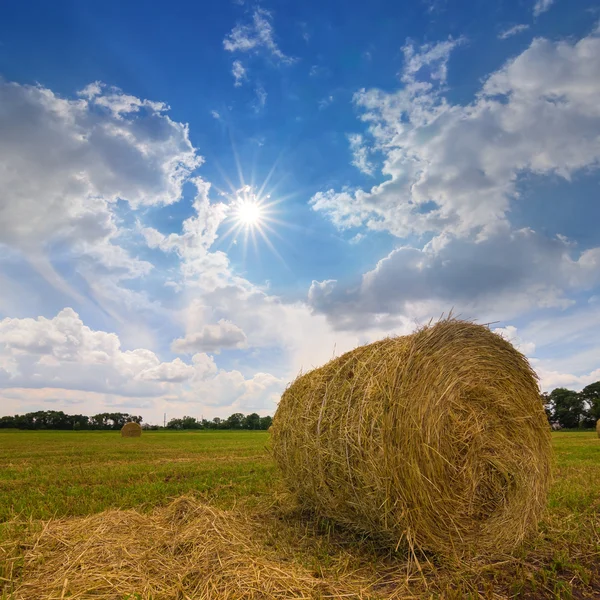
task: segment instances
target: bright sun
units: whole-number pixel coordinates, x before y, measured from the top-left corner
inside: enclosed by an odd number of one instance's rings
[[[256,202],[246,200],[239,203],[236,212],[236,218],[240,224],[248,227],[253,226],[260,225],[262,216],[262,207]]]

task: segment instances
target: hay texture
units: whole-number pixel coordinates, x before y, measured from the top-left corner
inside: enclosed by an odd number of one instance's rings
[[[8,596],[12,600],[53,600],[72,598],[103,600],[287,600],[291,598],[363,598],[361,583],[349,576],[327,581],[300,565],[280,560],[255,539],[253,524],[241,514],[226,512],[200,503],[190,498],[181,498],[164,508],[158,508],[146,515],[133,510],[124,511],[114,510],[83,518],[59,519],[46,523],[38,534],[22,542],[24,553],[18,562]],[[2,582],[0,577],[0,594],[2,598]]]
[[[391,338],[355,349],[296,379],[283,394],[273,422],[272,441],[274,455],[288,486],[303,506],[393,544],[415,550],[426,550],[448,557],[462,557],[468,554],[496,554],[514,549],[535,526],[545,506],[550,479],[550,434],[535,375],[524,356],[509,343],[483,326],[448,318],[408,336]]]
[[[142,433],[142,427],[138,423],[134,422],[128,422],[122,427],[121,432],[121,437],[141,437]]]
[[[600,419],[598,419],[598,421],[596,423],[596,431],[599,438],[600,438]]]

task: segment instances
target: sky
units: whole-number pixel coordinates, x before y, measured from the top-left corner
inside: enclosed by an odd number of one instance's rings
[[[352,348],[391,335],[403,335],[448,313],[489,325],[529,357],[545,391],[561,386],[577,389],[600,379],[600,11],[595,1],[535,0],[457,0],[292,2],[288,0],[150,3],[107,0],[100,2],[5,2],[0,27],[0,413],[6,415],[41,410],[62,410],[69,413],[131,412],[152,423],[186,415],[202,418],[225,417],[234,412],[273,414],[282,391],[296,376]]]

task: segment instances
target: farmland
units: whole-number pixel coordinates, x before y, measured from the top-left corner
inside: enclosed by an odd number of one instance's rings
[[[592,432],[554,432],[555,476],[549,499],[548,511],[540,527],[540,534],[513,557],[506,557],[490,565],[454,568],[432,562],[415,580],[407,576],[406,558],[401,551],[389,553],[328,521],[294,511],[282,492],[276,470],[268,452],[269,434],[265,432],[147,432],[139,439],[125,439],[112,432],[29,432],[7,431],[0,433],[0,579],[6,598],[23,573],[18,569],[20,553],[27,552],[29,536],[41,529],[41,521],[91,515],[110,509],[135,509],[144,515],[185,495],[217,509],[249,515],[259,537],[266,536],[272,555],[316,571],[324,581],[336,581],[341,569],[362,574],[364,581],[385,574],[388,581],[398,578],[393,588],[416,597],[480,597],[573,598],[600,598],[600,439]],[[363,588],[363,598],[389,598],[389,590],[372,587],[370,596]]]

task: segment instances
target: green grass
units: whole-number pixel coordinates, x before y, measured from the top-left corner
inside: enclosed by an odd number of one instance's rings
[[[19,540],[28,527],[26,520],[85,515],[111,508],[149,508],[166,504],[173,498],[187,493],[226,510],[239,503],[255,515],[257,526],[277,554],[325,574],[335,572],[343,562],[350,569],[367,568],[376,573],[402,571],[399,559],[382,554],[375,544],[337,527],[334,522],[280,509],[273,505],[273,495],[279,481],[276,470],[267,450],[269,435],[265,432],[147,432],[139,439],[125,439],[112,432],[0,432],[0,550],[3,540]],[[418,582],[410,590],[414,597],[447,599],[472,598],[512,598],[569,600],[583,598],[600,598],[600,441],[594,432],[557,432],[552,434],[555,457],[555,478],[548,500],[548,511],[540,526],[540,533],[513,556],[496,564],[457,569],[443,568],[428,577],[430,587],[423,589]],[[3,569],[0,556],[0,584],[13,576]]]
[[[255,498],[268,492],[275,476],[275,468],[265,448],[269,437],[266,431],[227,432],[145,432],[141,438],[121,438],[119,432],[0,431],[0,523],[16,517],[39,519],[54,517],[86,515],[110,508],[150,507],[166,503],[172,498],[189,493],[209,499],[226,508],[240,499],[251,502]]]

